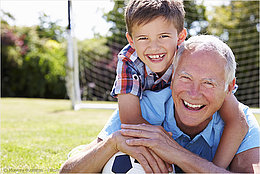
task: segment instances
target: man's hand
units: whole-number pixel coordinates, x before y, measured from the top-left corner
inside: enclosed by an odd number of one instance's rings
[[[143,124],[135,125],[130,125],[122,124],[121,129],[122,127],[122,130],[120,130],[121,134],[125,136],[131,137],[133,138],[128,138],[126,141],[127,144],[133,146],[144,146],[149,148],[153,151],[163,160],[170,164],[174,164],[174,158],[178,158],[178,154],[172,155],[173,154],[174,154],[173,150],[183,149],[178,143],[173,140],[169,133],[164,130],[161,126],[156,126]]]
[[[167,164],[158,157],[153,151],[148,149],[148,148],[141,146],[128,146],[130,145],[126,144],[126,140],[133,137],[126,136],[122,136],[120,132],[120,131],[114,133],[112,138],[115,140],[116,147],[118,151],[120,151],[129,155],[135,159],[141,164],[144,169],[146,173],[167,173],[173,168],[168,164]]]

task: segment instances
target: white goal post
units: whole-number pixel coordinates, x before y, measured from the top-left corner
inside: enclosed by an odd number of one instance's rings
[[[72,107],[75,111],[77,107],[78,109],[77,104],[81,104],[81,98],[79,80],[79,70],[78,66],[79,66],[78,62],[78,58],[77,45],[76,41],[74,37],[74,27],[71,23],[72,13],[72,5],[70,0],[68,0],[68,19],[67,38],[67,67],[66,69],[67,73],[66,80],[66,84],[67,92],[69,97],[72,102]]]

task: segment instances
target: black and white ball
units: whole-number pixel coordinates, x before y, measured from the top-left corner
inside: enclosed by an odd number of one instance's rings
[[[126,154],[121,152],[119,152],[110,158],[110,159],[106,164],[103,169],[102,173],[112,174],[117,173],[135,174],[145,174],[145,172],[143,168],[137,160]]]
[[[126,154],[121,152],[119,152],[110,158],[110,159],[106,164],[103,169],[102,173],[111,174],[119,174],[117,173],[123,174],[121,173],[130,174],[145,174],[145,172],[143,168],[137,160]],[[173,165],[173,169],[174,171],[174,167]],[[173,172],[170,174],[174,173],[176,172]]]

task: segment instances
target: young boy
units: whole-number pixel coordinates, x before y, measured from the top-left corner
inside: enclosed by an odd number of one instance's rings
[[[120,129],[120,123],[135,124],[144,123],[156,125],[161,125],[165,118],[159,115],[142,115],[139,101],[142,97],[142,91],[147,90],[159,90],[170,86],[172,71],[172,63],[178,47],[185,39],[187,34],[184,25],[184,20],[185,12],[181,0],[131,0],[126,8],[125,15],[127,30],[126,37],[130,45],[125,46],[118,55],[117,74],[111,94],[111,95],[118,98],[119,114],[115,113],[98,136],[102,140],[108,135]],[[220,143],[213,161],[218,166],[226,168],[233,158],[243,138],[247,132],[247,124],[244,118],[243,112],[239,110],[238,103],[234,95],[226,99],[220,111],[220,113],[226,125]]]

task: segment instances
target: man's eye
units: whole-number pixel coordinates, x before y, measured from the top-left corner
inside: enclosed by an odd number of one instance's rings
[[[188,81],[191,80],[190,77],[186,76],[180,76],[180,79],[184,81]]]
[[[215,85],[211,82],[207,82],[207,81],[203,83],[205,87],[209,88],[213,88],[214,86]]]

